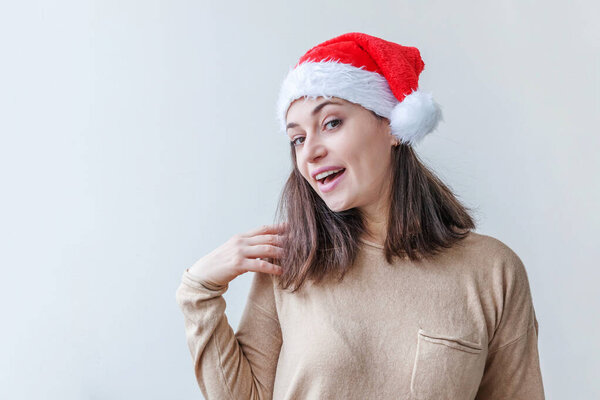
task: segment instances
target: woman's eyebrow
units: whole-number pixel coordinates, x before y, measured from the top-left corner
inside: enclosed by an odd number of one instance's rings
[[[315,107],[311,113],[312,116],[316,115],[323,107],[330,104],[339,105],[344,105],[341,103],[329,100],[322,103],[321,103]],[[297,126],[299,124],[292,122],[288,124],[287,123],[286,130]]]

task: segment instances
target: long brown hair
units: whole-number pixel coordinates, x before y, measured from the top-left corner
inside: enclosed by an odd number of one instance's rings
[[[292,144],[291,153],[293,169],[284,186],[278,205],[275,219],[280,223],[287,222],[287,228],[283,245],[285,256],[275,262],[283,267],[283,273],[277,277],[281,288],[286,289],[291,286],[293,292],[301,288],[306,279],[320,282],[323,278],[337,275],[340,281],[354,263],[360,246],[360,238],[365,232],[364,214],[357,208],[335,212],[330,209],[301,174],[297,167],[295,150]],[[429,169],[424,165],[410,145],[401,143],[392,149],[392,174],[390,207],[388,217],[387,235],[384,246],[386,262],[391,263],[394,256],[416,260],[434,255],[467,236],[470,230],[475,228],[475,223],[469,209],[460,202],[450,189]],[[379,119],[384,118],[373,113]]]

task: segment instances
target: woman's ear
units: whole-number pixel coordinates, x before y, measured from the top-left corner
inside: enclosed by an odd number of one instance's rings
[[[387,135],[389,135],[390,143],[391,146],[398,146],[401,142],[399,138],[392,134],[392,130],[389,119],[385,118],[381,118],[380,121],[385,123],[386,131]]]

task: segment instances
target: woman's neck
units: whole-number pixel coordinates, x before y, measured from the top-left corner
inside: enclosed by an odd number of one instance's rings
[[[377,209],[363,209],[363,214],[365,218],[364,222],[365,224],[365,232],[363,235],[363,239],[374,243],[384,245],[387,235],[387,213],[382,212],[381,207]]]
[[[364,222],[366,231],[363,237],[365,240],[382,245],[385,243],[387,236],[389,210],[391,199],[391,175],[388,182],[389,185],[377,196],[377,200],[361,208],[362,213],[364,217]]]

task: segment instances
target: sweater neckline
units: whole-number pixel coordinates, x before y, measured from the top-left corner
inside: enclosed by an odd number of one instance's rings
[[[358,240],[365,244],[372,247],[379,249],[384,249],[384,246],[367,240],[362,238],[361,238]]]

